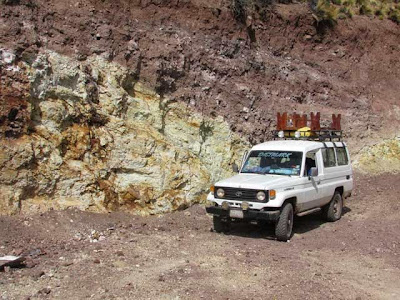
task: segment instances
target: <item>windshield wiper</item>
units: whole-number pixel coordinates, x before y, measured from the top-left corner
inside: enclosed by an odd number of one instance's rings
[[[276,175],[288,176],[290,177],[293,175],[289,174],[277,173],[273,173]]]
[[[253,172],[256,174],[266,175],[268,173],[262,172]]]
[[[256,174],[265,175],[269,173],[259,172],[242,172],[240,173],[251,174]]]

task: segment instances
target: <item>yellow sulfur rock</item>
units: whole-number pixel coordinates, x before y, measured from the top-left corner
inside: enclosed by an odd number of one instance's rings
[[[51,209],[64,209],[70,207],[93,211],[125,210],[140,215],[161,213],[186,207],[196,202],[204,201],[210,185],[217,180],[231,175],[231,163],[238,163],[247,143],[230,131],[229,126],[221,117],[212,119],[203,116],[182,104],[168,98],[162,98],[152,90],[133,80],[126,69],[115,63],[111,63],[98,56],[91,57],[83,63],[53,52],[46,52],[39,55],[34,63],[26,67],[31,81],[33,132],[16,141],[8,140],[0,144],[0,213],[35,212]],[[85,71],[91,69],[90,79]],[[89,90],[87,81],[93,81]]]

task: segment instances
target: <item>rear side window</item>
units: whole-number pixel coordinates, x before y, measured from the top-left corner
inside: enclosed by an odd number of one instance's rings
[[[323,160],[324,166],[325,168],[332,167],[336,166],[336,161],[334,148],[323,148],[322,151]]]
[[[346,150],[344,147],[339,147],[341,148],[336,148],[337,161],[339,166],[343,165],[347,165],[348,163],[348,158]]]

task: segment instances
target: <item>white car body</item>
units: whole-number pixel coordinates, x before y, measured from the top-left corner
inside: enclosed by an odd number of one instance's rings
[[[276,197],[265,202],[245,200],[249,205],[249,210],[262,211],[278,210],[283,206],[286,201],[290,200],[293,204],[295,214],[301,214],[303,212],[311,211],[316,208],[320,208],[329,203],[336,191],[340,192],[343,199],[349,197],[353,189],[353,174],[348,151],[345,142],[325,142],[301,140],[275,140],[256,145],[250,150],[248,155],[244,158],[243,163],[252,151],[262,150],[265,151],[294,151],[303,153],[300,174],[290,176],[271,174],[256,174],[242,173],[243,164],[238,174],[232,177],[216,182],[214,187],[242,189],[245,190],[249,189],[267,192],[271,190],[276,190]],[[236,209],[240,209],[244,200],[229,198],[218,198],[215,193],[211,192],[208,195],[207,200],[214,203],[216,207],[222,206],[223,202],[228,202],[229,208]],[[319,173],[315,176],[310,176],[305,173],[306,164],[306,154],[309,155],[315,153],[315,162]],[[325,166],[322,153],[327,148],[334,149],[336,164],[329,167]],[[344,148],[347,156],[347,164],[339,164],[337,160],[337,148]],[[340,149],[343,156],[344,150]]]

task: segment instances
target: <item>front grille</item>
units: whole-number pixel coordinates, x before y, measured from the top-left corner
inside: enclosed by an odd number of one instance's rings
[[[261,202],[257,200],[256,195],[260,190],[246,189],[235,188],[221,187],[215,187],[214,196],[215,198],[233,200],[242,201],[244,201]],[[223,198],[219,198],[217,194],[217,192],[218,188],[222,188],[225,192],[225,194]],[[266,198],[263,202],[267,202],[268,200],[268,191],[264,191],[266,194]]]

